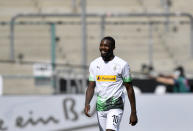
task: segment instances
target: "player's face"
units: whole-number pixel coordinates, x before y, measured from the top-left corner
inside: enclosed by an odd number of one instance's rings
[[[106,58],[111,57],[113,54],[113,49],[109,40],[105,40],[101,41],[99,48],[101,55],[101,57]]]

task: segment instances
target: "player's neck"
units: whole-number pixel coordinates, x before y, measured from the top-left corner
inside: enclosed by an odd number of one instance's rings
[[[111,56],[107,57],[102,57],[105,62],[108,62],[114,59],[114,58],[115,57],[113,53]]]

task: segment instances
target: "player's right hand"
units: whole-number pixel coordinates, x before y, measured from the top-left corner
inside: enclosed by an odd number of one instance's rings
[[[85,105],[84,112],[86,116],[91,117],[91,115],[89,113],[90,109],[90,105]]]

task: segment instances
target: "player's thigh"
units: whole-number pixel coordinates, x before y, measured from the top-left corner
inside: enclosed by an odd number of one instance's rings
[[[106,129],[106,131],[116,131],[111,129],[110,129]]]
[[[119,126],[122,118],[123,112],[123,110],[121,109],[112,109],[108,111],[107,116],[106,125],[106,129],[114,130],[115,131],[119,131]]]
[[[106,123],[107,115],[107,111],[97,111],[97,115],[99,130],[102,131],[106,131]]]
[[[106,129],[106,131],[116,131],[111,129],[110,129]]]

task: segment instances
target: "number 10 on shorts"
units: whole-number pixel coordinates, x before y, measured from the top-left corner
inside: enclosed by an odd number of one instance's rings
[[[119,117],[115,115],[111,116],[113,117],[113,125],[117,125],[118,123]]]

